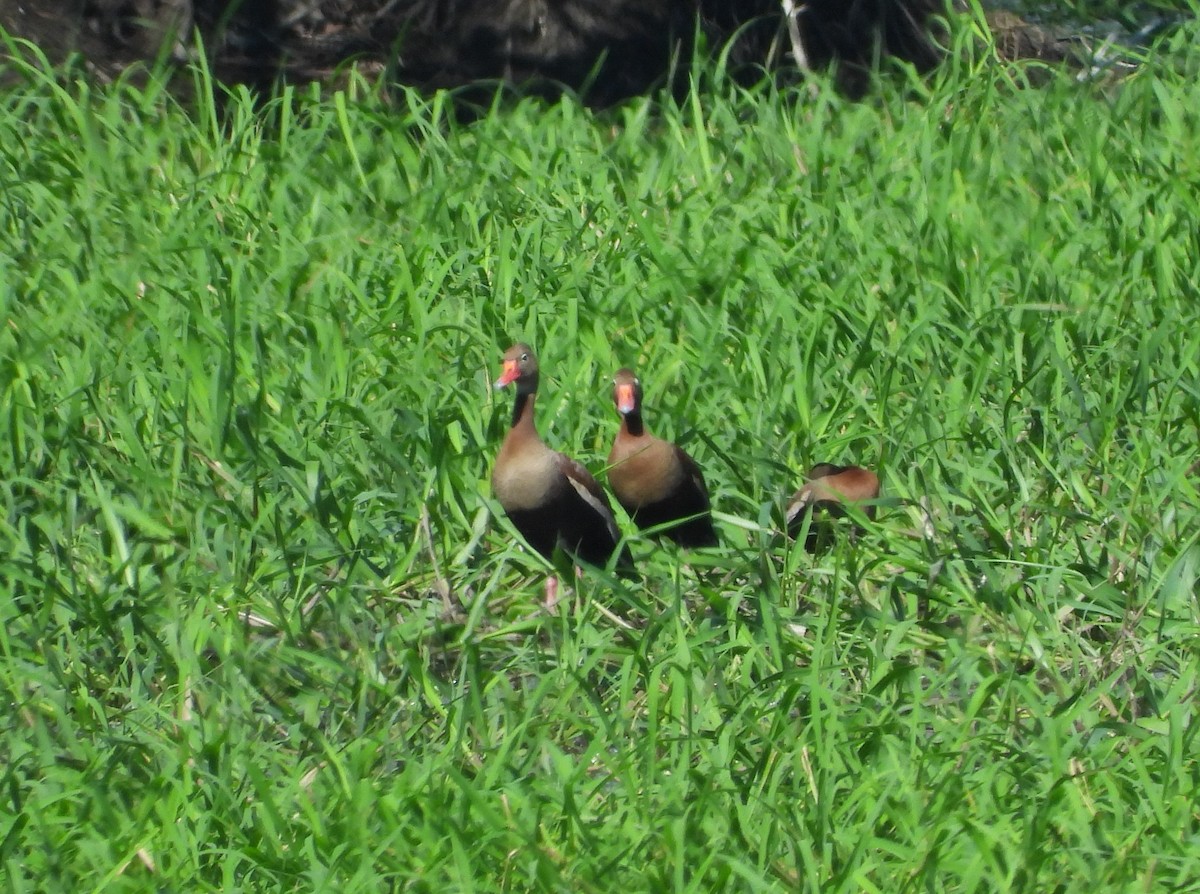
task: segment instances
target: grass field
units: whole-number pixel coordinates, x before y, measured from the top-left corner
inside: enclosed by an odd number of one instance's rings
[[[0,892],[243,891],[1200,891],[1200,605],[1200,32],[1190,25],[1127,80],[1021,87],[1026,73],[963,50],[930,82],[889,78],[869,101],[850,105],[826,90],[742,90],[715,76],[681,103],[641,101],[598,115],[575,103],[507,102],[470,124],[453,122],[443,98],[292,89],[257,107],[247,94],[184,111],[157,87],[88,87],[77,75],[44,72],[25,47],[26,86],[0,96],[0,495]],[[555,617],[538,609],[546,566],[522,547],[490,496],[488,469],[508,423],[509,397],[490,390],[503,348],[523,338],[542,355],[541,434],[600,473],[617,426],[608,382],[620,364],[641,369],[651,428],[686,445],[706,469],[725,546],[687,556],[630,535],[640,579],[586,573]],[[877,467],[887,499],[863,538],[812,558],[777,538],[775,515],[811,463],[825,460]]]

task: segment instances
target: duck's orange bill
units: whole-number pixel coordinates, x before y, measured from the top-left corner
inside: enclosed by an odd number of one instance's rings
[[[618,411],[622,414],[627,414],[633,412],[635,408],[635,390],[632,384],[624,383],[616,385],[616,402]]]
[[[515,360],[504,360],[501,374],[495,384],[497,388],[505,387],[517,379],[520,374],[518,362]]]

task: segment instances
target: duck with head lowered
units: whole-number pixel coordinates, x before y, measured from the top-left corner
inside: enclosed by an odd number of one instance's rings
[[[719,540],[712,521],[710,497],[702,472],[696,462],[678,445],[653,436],[646,428],[643,420],[641,383],[632,370],[623,367],[614,377],[614,403],[621,418],[621,425],[608,459],[608,481],[618,501],[640,529],[654,529],[683,547],[716,546]]]
[[[498,389],[516,385],[511,425],[498,454],[491,474],[494,494],[514,526],[534,550],[549,560],[559,548],[581,561],[605,567],[619,548],[621,537],[609,501],[594,477],[578,462],[546,446],[534,426],[534,407],[539,381],[538,360],[529,345],[518,342],[504,354],[501,374],[495,385]],[[547,581],[547,604],[555,603],[558,579],[552,577]],[[631,563],[627,549],[622,549],[617,564],[627,568]]]
[[[818,511],[830,518],[843,516],[847,505],[866,504],[860,507],[868,518],[874,519],[875,507],[870,503],[879,497],[880,487],[878,476],[872,471],[856,466],[840,466],[828,463],[819,463],[810,470],[806,483],[792,496],[786,511],[786,523],[789,534],[795,536],[803,529],[805,518],[811,516],[804,546],[808,552],[816,552],[828,543],[832,536],[831,528],[816,517]]]

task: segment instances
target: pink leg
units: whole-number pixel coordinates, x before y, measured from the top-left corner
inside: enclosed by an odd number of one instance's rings
[[[558,599],[558,580],[556,576],[547,577],[546,586],[545,605],[547,609],[552,609],[556,606]]]

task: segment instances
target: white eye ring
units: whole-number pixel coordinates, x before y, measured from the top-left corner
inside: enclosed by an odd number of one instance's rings
[[[521,362],[526,362],[530,359],[528,353],[523,353],[520,358]]]

